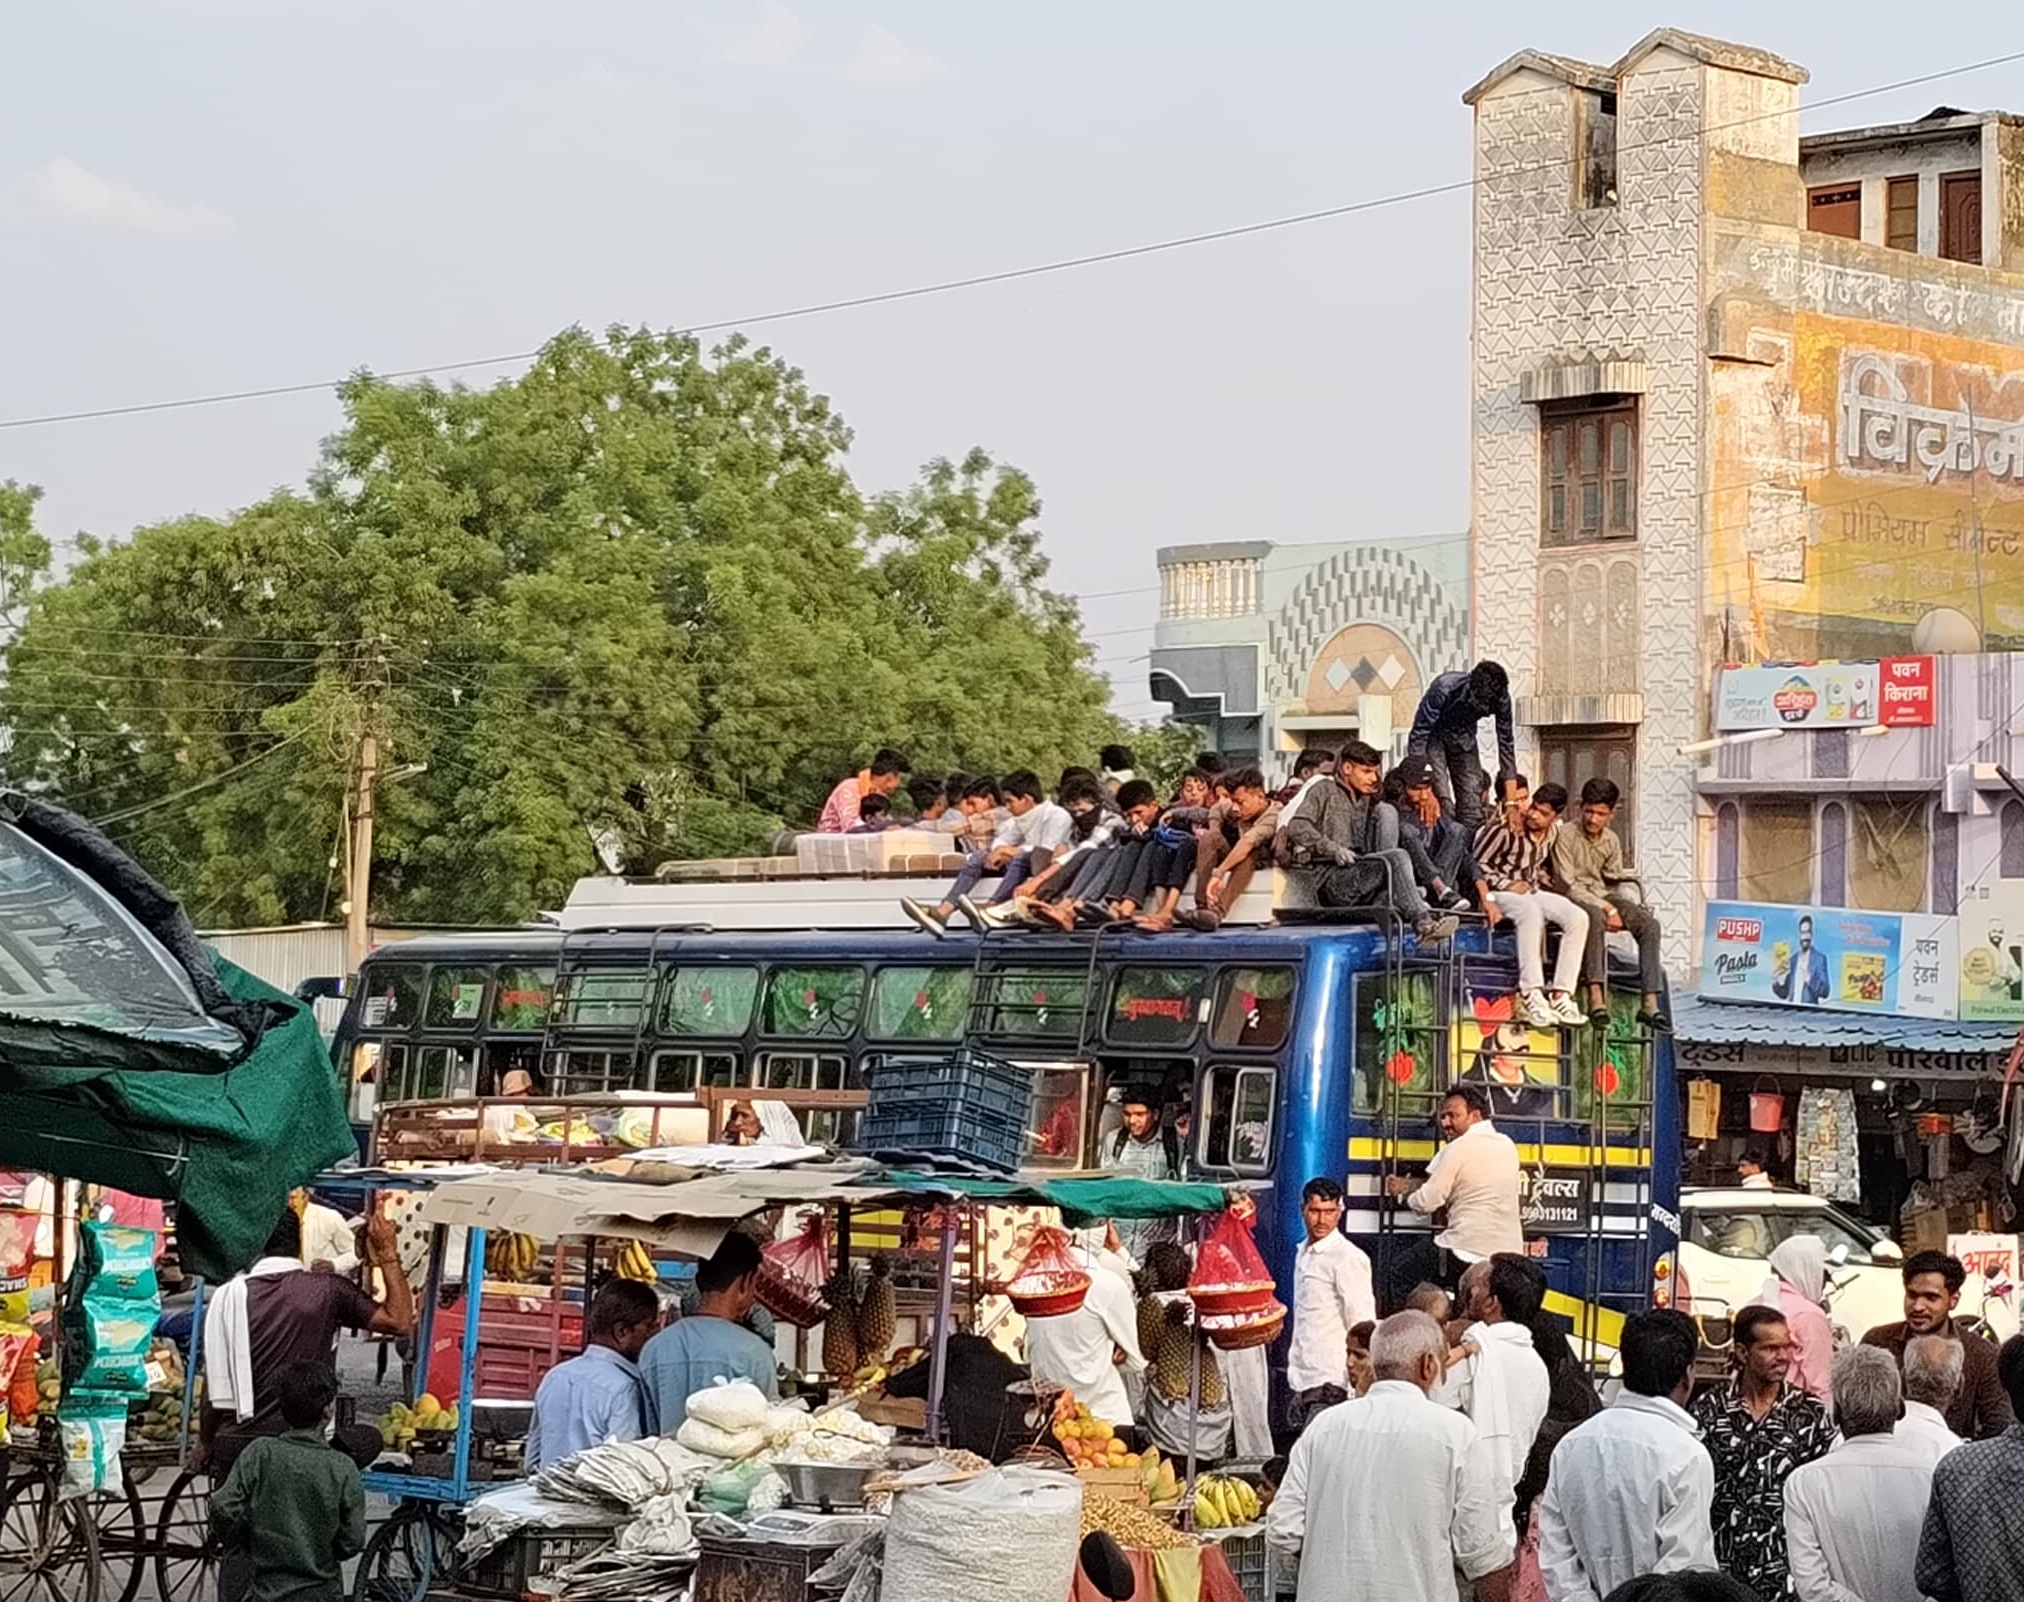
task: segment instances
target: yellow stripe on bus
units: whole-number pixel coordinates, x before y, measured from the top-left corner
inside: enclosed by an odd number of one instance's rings
[[[1576,1339],[1614,1347],[1620,1346],[1625,1314],[1592,1304],[1564,1293],[1549,1290],[1542,1301],[1547,1310],[1570,1319],[1574,1326],[1573,1333]]]
[[[1548,1143],[1543,1148],[1537,1143],[1517,1143],[1517,1149],[1521,1162],[1530,1165],[1565,1166],[1590,1166],[1595,1148],[1575,1143]],[[1610,1145],[1602,1148],[1606,1164],[1613,1167],[1649,1167],[1652,1161],[1652,1149]],[[1414,1140],[1396,1141],[1393,1154],[1398,1161],[1430,1161],[1439,1148],[1433,1140]],[[1349,1141],[1348,1156],[1352,1161],[1381,1161],[1386,1157],[1385,1142],[1375,1137],[1354,1137]]]

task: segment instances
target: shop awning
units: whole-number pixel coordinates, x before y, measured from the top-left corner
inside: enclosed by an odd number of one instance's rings
[[[130,1066],[112,1046],[68,1083],[0,1077],[0,1168],[46,1172],[177,1203],[177,1247],[186,1269],[214,1282],[229,1277],[255,1258],[294,1188],[356,1149],[327,1052],[311,1010],[220,959],[210,980],[234,1006],[257,1010],[269,1020],[251,1051],[222,1071],[193,1074]]]
[[[1715,1001],[1676,996],[1672,1014],[1676,1039],[1694,1044],[1750,1044],[1788,1048],[1876,1047],[1880,1049],[1981,1055],[2008,1051],[2020,1035],[2016,1023],[1965,1021],[1897,1016],[1877,1016],[1850,1012]]]

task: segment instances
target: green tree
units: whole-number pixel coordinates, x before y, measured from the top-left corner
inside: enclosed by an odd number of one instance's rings
[[[381,735],[383,765],[410,775],[378,791],[375,916],[454,922],[516,918],[558,903],[596,863],[595,837],[617,836],[635,870],[664,858],[752,850],[783,822],[807,823],[831,783],[884,743],[906,748],[919,764],[1032,765],[1050,775],[1115,735],[1073,604],[1045,589],[1032,482],[980,453],[930,464],[914,488],[866,503],[847,474],[848,427],[792,366],[736,338],[708,352],[685,335],[614,329],[602,338],[566,331],[519,377],[482,391],[357,377],[342,389],[346,423],[324,446],[308,485],[223,518],[182,517],[109,546],[89,541],[64,581],[33,589],[8,657],[0,713],[14,732],[12,773],[99,818],[210,922],[279,921],[334,913],[332,862],[362,729]],[[33,491],[0,499],[0,566],[31,559]]]

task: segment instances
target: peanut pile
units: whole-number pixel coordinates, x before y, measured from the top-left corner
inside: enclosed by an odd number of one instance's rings
[[[1102,1495],[1084,1490],[1081,1533],[1085,1536],[1099,1530],[1109,1533],[1124,1546],[1145,1550],[1159,1550],[1185,1547],[1197,1544],[1163,1519],[1142,1508],[1128,1505]]]

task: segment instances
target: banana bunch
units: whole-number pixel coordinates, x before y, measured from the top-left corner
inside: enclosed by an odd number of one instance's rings
[[[511,1232],[502,1232],[488,1238],[486,1250],[486,1272],[489,1278],[510,1282],[523,1282],[529,1279],[537,1266],[541,1246],[533,1236]]]
[[[1198,1480],[1195,1499],[1195,1526],[1199,1529],[1231,1528],[1251,1523],[1259,1517],[1261,1506],[1257,1493],[1247,1482],[1237,1478],[1212,1476]]]
[[[658,1275],[652,1260],[642,1243],[635,1240],[626,1242],[616,1256],[615,1271],[619,1277],[650,1284],[657,1281]]]

